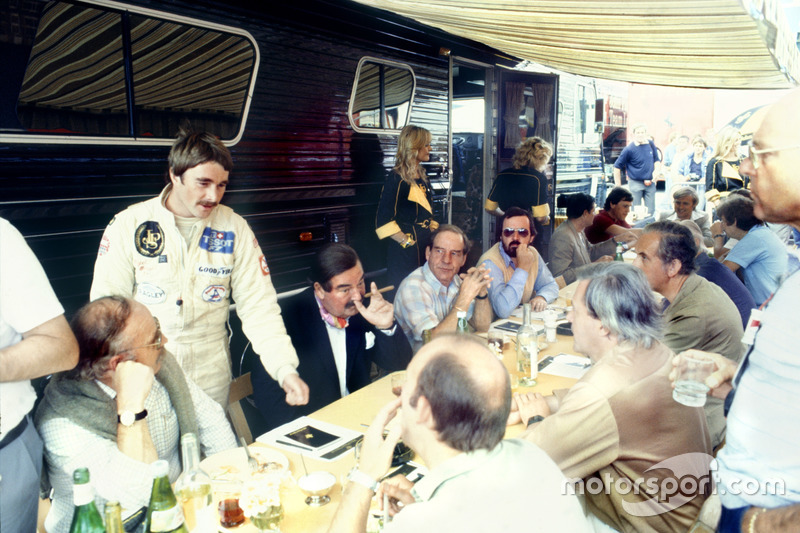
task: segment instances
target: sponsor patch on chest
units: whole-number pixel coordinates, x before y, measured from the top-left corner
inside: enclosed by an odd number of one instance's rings
[[[202,295],[203,300],[207,302],[213,303],[220,302],[224,300],[227,292],[227,289],[222,285],[210,285],[203,290]]]
[[[217,253],[232,254],[234,245],[235,236],[234,232],[216,230],[212,228],[206,227],[203,232],[200,239],[200,248],[212,253]]]
[[[146,257],[156,257],[160,255],[164,248],[164,233],[158,222],[154,221],[146,221],[139,226],[135,231],[135,246],[138,253]]]
[[[166,292],[158,286],[148,283],[139,283],[136,287],[136,300],[146,305],[162,303],[166,300]]]
[[[204,264],[196,264],[195,273],[202,276],[209,276],[221,278],[227,278],[231,276],[232,270],[232,266]]]

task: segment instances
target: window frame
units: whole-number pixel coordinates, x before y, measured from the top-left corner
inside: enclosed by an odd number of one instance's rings
[[[411,118],[416,90],[416,75],[412,67],[405,63],[368,56],[364,56],[359,61],[357,67],[349,101],[347,114],[350,125],[356,132],[363,133],[399,135],[402,128],[411,123]],[[412,82],[411,94],[408,106],[408,113],[406,123],[401,127],[396,129],[382,128],[368,128],[356,125],[353,118],[353,109],[362,67],[366,62],[370,62],[389,66],[408,71],[411,74]],[[380,87],[382,95],[385,94],[385,87],[382,83]]]
[[[253,96],[260,63],[260,49],[254,37],[247,31],[243,29],[169,12],[127,4],[111,0],[54,0],[95,8],[102,8],[160,19],[170,23],[190,25],[207,30],[239,36],[249,41],[254,49],[253,67],[241,117],[241,123],[238,133],[232,139],[222,140],[224,145],[232,146],[238,143],[243,136]],[[58,134],[36,132],[0,133],[0,142],[9,143],[74,145],[130,145],[153,146],[171,146],[174,142],[174,138],[157,138],[145,136],[128,136],[124,137]],[[130,81],[128,72],[126,74],[126,82]]]

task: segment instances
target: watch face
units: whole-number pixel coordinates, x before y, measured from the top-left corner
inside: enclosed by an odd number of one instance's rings
[[[120,423],[126,426],[130,426],[134,424],[135,420],[135,414],[130,411],[124,411],[120,416]]]

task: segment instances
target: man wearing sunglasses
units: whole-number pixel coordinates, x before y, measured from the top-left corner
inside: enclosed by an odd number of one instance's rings
[[[497,243],[481,256],[479,263],[486,268],[494,281],[489,290],[489,297],[494,314],[501,318],[507,318],[518,305],[529,302],[533,311],[543,311],[547,305],[558,297],[558,285],[542,258],[531,244],[535,236],[532,218],[529,212],[515,206],[506,211],[501,221],[502,227],[501,242]]]
[[[45,523],[49,533],[68,532],[73,511],[72,474],[76,467],[89,467],[92,482],[100,502],[117,499],[123,508],[123,518],[128,518],[147,506],[153,479],[148,465],[158,459],[168,460],[170,481],[175,481],[181,472],[180,436],[187,433],[196,433],[205,456],[237,446],[235,439],[221,406],[186,377],[173,356],[163,348],[169,339],[162,332],[158,321],[143,304],[128,298],[113,296],[98,299],[82,307],[72,319],[71,327],[78,341],[79,361],[75,369],[55,376],[48,385],[36,414],[35,423],[43,438],[48,479],[54,489],[53,502]]]

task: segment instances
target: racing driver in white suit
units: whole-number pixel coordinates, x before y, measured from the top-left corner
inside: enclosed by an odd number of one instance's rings
[[[109,295],[132,297],[149,308],[168,339],[167,348],[174,354],[187,375],[215,400],[226,408],[231,374],[227,322],[230,301],[233,296],[246,335],[267,371],[286,391],[286,402],[291,405],[307,404],[309,389],[297,373],[298,359],[284,326],[264,255],[248,223],[230,208],[219,203],[225,192],[233,162],[230,152],[215,136],[205,132],[194,133],[181,131],[169,154],[169,183],[159,196],[132,206],[115,216],[105,230],[99,248],[90,295],[92,300]]]

